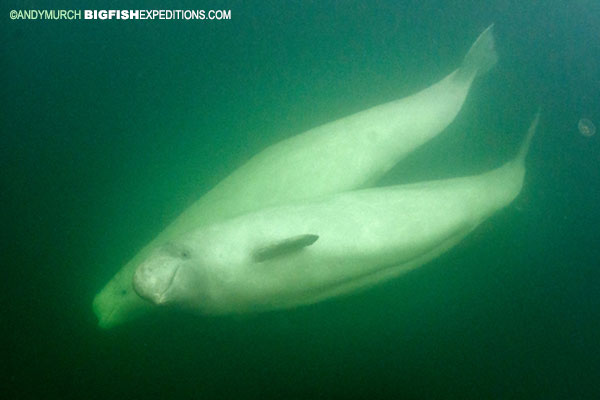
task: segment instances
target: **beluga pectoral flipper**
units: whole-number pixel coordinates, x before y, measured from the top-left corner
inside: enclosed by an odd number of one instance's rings
[[[460,67],[435,84],[415,94],[368,109],[314,128],[268,147],[236,170],[190,207],[122,268],[94,299],[93,306],[101,327],[108,328],[143,314],[151,309],[132,289],[131,282],[136,268],[156,249],[173,238],[202,226],[259,209],[305,200],[364,187],[378,179],[408,154],[434,137],[451,123],[461,108],[474,79],[487,71],[496,61],[493,32],[491,26],[480,35],[466,55]]]
[[[294,236],[268,244],[268,245],[256,248],[252,253],[252,258],[257,262],[261,262],[288,254],[292,254],[312,244],[317,241],[319,235],[309,234],[304,234],[302,235]]]

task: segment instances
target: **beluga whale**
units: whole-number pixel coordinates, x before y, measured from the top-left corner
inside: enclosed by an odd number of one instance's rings
[[[94,298],[93,307],[101,328],[109,328],[144,314],[153,309],[135,293],[131,283],[135,271],[149,255],[172,239],[203,226],[264,208],[305,200],[370,186],[407,155],[443,131],[453,120],[461,108],[475,78],[486,73],[497,62],[492,25],[480,34],[467,53],[459,67],[438,82],[416,93],[316,127],[266,148],[232,173],[188,208],[162,232],[131,259]]]
[[[524,160],[539,119],[539,111],[531,125],[516,157],[502,166],[480,175],[389,187],[366,189],[336,194],[317,200],[269,208],[199,228],[158,246],[139,266],[134,274],[133,285],[136,292],[155,305],[179,307],[210,315],[250,313],[299,306],[358,291],[393,278],[422,265],[450,249],[492,214],[511,203],[521,191],[525,172]]]

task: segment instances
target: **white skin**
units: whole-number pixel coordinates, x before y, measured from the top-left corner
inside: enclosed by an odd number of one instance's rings
[[[267,209],[201,228],[159,246],[139,267],[134,277],[134,287],[139,294],[157,305],[173,305],[207,314],[245,313],[298,306],[357,291],[393,278],[438,256],[453,246],[493,213],[511,203],[521,190],[525,170],[522,162],[537,121],[536,117],[519,156],[502,167],[482,175],[337,194],[317,201]],[[306,234],[318,235],[318,239],[305,247],[258,261],[254,256],[257,250],[284,240]]]
[[[99,326],[108,328],[149,311],[150,307],[133,292],[131,282],[135,270],[157,247],[199,227],[259,209],[346,191],[368,186],[374,182],[405,156],[441,132],[457,115],[476,76],[488,70],[496,62],[491,27],[482,33],[465,58],[461,67],[437,83],[411,96],[375,107],[315,128],[265,149],[233,173],[190,207],[120,270],[94,299],[94,310],[99,319]]]

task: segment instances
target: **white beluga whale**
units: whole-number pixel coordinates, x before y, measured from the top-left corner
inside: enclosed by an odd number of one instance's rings
[[[434,137],[451,123],[461,108],[474,79],[489,70],[497,61],[491,25],[479,36],[466,55],[460,67],[435,84],[413,95],[371,108],[315,128],[268,147],[244,164],[186,210],[151,242],[134,256],[95,297],[93,307],[101,327],[107,328],[117,325],[149,311],[151,307],[134,292],[131,283],[136,268],[158,247],[172,239],[202,226],[264,208],[365,187],[372,184],[408,154]]]
[[[390,279],[424,264],[448,250],[495,212],[511,203],[521,191],[525,172],[524,160],[539,119],[539,112],[532,123],[516,157],[499,168],[480,175],[405,185],[361,190],[332,195],[318,200],[269,208],[203,227],[174,239],[154,249],[152,253],[138,268],[133,279],[134,290],[142,297],[157,305],[170,305],[189,309],[205,314],[245,313],[298,306],[357,291]]]

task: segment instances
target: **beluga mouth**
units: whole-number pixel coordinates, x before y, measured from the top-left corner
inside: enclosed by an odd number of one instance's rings
[[[169,298],[167,295],[174,281],[180,266],[178,265],[169,265],[169,263],[159,262],[165,260],[150,260],[142,264],[136,271],[133,278],[133,287],[135,292],[142,298],[156,305],[163,305],[168,304]]]

